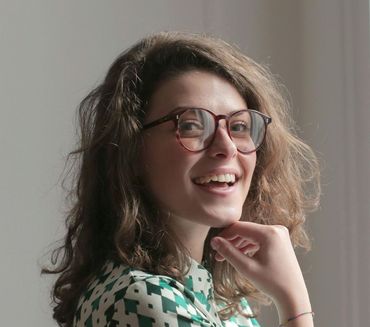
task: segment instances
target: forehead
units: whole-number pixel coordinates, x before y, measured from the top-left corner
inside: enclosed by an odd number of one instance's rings
[[[214,73],[210,72],[195,70],[191,70],[165,80],[158,87],[150,99],[148,112],[146,116],[146,121],[151,121],[167,114],[179,107],[199,107],[208,109],[217,114],[224,114],[241,109],[247,108],[247,104],[236,88],[230,82]]]

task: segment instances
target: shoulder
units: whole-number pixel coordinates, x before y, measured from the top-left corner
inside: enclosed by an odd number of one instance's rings
[[[179,282],[170,277],[161,275],[155,275],[137,270],[118,264],[108,263],[102,270],[100,275],[95,278],[90,284],[88,290],[81,296],[75,316],[75,326],[104,326],[109,323],[113,326],[149,326],[156,325],[167,326],[177,325],[180,321],[187,321],[188,326],[195,325],[205,325],[201,323],[207,320],[194,304],[194,298],[191,292],[187,292],[186,288]]]

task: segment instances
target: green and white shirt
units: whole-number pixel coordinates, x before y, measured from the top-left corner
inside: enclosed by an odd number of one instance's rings
[[[233,316],[227,321],[221,321],[216,311],[221,309],[223,305],[217,305],[214,298],[212,275],[202,266],[192,259],[190,269],[183,284],[168,276],[149,274],[117,263],[109,262],[103,268],[99,276],[91,282],[86,292],[81,296],[75,316],[73,327],[98,327],[102,326],[117,327],[191,327],[195,326],[210,327],[259,327],[257,320],[253,318],[247,318],[239,314]],[[243,312],[251,316],[252,312],[247,300],[243,299],[240,304]]]

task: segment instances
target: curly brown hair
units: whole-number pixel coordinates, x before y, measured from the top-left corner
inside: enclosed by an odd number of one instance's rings
[[[281,86],[267,69],[258,64],[224,41],[203,35],[172,32],[164,32],[145,38],[123,53],[114,61],[102,83],[86,96],[79,106],[80,135],[78,147],[68,157],[73,173],[68,196],[72,201],[72,206],[67,215],[66,224],[67,232],[62,245],[54,250],[51,259],[53,267],[43,268],[42,273],[60,274],[53,287],[54,319],[62,326],[71,326],[79,297],[92,279],[107,260],[116,260],[130,266],[157,274],[164,274],[182,281],[189,264],[188,253],[160,216],[156,203],[143,187],[134,167],[138,159],[142,126],[147,105],[158,84],[166,79],[193,69],[200,69],[214,73],[232,83],[245,100],[248,106],[272,117],[273,122],[268,128],[265,142],[258,151],[256,166],[248,196],[244,205],[241,220],[257,222],[263,224],[279,224],[288,227],[294,245],[309,249],[310,241],[304,229],[305,216],[308,211],[317,207],[320,192],[318,162],[312,150],[296,136],[288,102],[284,98]],[[246,296],[262,303],[267,298],[226,262],[216,262],[209,244],[210,238],[219,231],[211,228],[204,249],[204,261],[213,276],[216,297],[229,305],[220,313],[223,320],[237,310],[240,298]]]

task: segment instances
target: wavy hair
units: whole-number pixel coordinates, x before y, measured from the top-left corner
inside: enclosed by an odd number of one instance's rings
[[[288,102],[283,95],[284,90],[268,70],[244,55],[240,51],[221,40],[203,35],[172,32],[164,32],[145,38],[123,53],[114,61],[102,83],[89,93],[79,106],[79,142],[75,150],[69,154],[67,162],[71,163],[71,169],[64,179],[71,176],[68,197],[72,202],[66,217],[67,232],[62,245],[54,250],[51,257],[52,267],[45,267],[41,272],[59,275],[52,289],[54,305],[54,319],[62,326],[71,326],[79,297],[92,279],[107,260],[115,260],[136,268],[158,274],[164,274],[182,281],[189,265],[188,253],[160,216],[159,210],[153,198],[145,190],[135,171],[140,146],[142,125],[147,105],[158,84],[166,79],[193,69],[209,71],[229,81],[242,95],[249,107],[269,115],[272,119],[264,143],[257,153],[257,161],[248,196],[244,205],[241,220],[267,224],[278,224],[286,226],[290,232],[293,245],[310,249],[310,241],[304,229],[306,213],[317,207],[320,191],[318,162],[310,147],[297,137]],[[216,297],[227,304],[220,314],[223,320],[239,310],[238,303],[242,297],[254,299],[259,303],[268,303],[267,298],[226,262],[216,262],[209,244],[210,238],[217,233],[218,229],[211,229],[206,240],[203,262],[213,275]]]

